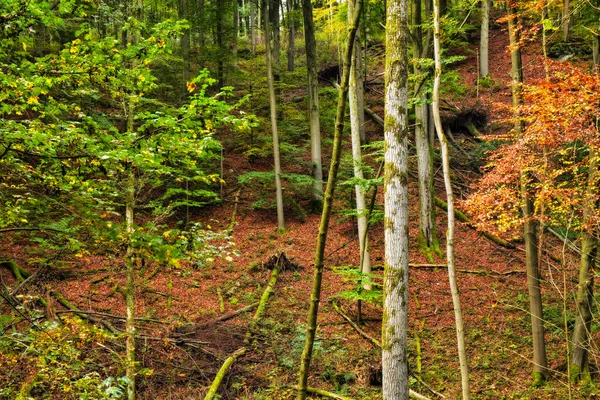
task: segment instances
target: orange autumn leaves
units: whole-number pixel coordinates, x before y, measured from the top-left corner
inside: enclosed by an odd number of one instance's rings
[[[523,171],[530,196],[535,200],[535,218],[546,223],[567,227],[572,230],[581,230],[581,216],[583,201],[591,201],[585,194],[588,183],[590,149],[600,149],[599,121],[600,117],[600,77],[583,69],[567,63],[550,62],[550,78],[523,87],[524,103],[519,110],[525,127],[520,136],[491,152],[486,173],[474,188],[474,192],[463,204],[479,228],[509,237],[517,234],[522,224],[520,185]]]

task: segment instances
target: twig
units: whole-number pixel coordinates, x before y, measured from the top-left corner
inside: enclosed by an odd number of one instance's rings
[[[370,342],[376,347],[381,348],[381,345],[379,341],[369,335],[360,328],[357,324],[353,322],[351,318],[340,308],[335,300],[332,300],[331,302],[336,312],[341,316],[364,338]]]

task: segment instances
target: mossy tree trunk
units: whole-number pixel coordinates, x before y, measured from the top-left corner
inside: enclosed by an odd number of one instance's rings
[[[384,286],[384,297],[382,331],[382,382],[383,398],[387,400],[403,400],[409,398],[407,350],[406,345],[408,322],[408,257],[409,249],[408,226],[408,120],[407,109],[408,103],[408,0],[388,0],[386,10],[385,110],[384,125],[385,155],[384,178],[384,233],[385,243]]]
[[[589,362],[590,330],[592,318],[592,310],[594,298],[593,293],[594,280],[593,278],[598,245],[594,230],[590,225],[597,208],[596,204],[598,172],[598,153],[596,149],[590,149],[588,184],[586,191],[586,197],[583,207],[583,226],[578,288],[576,301],[577,311],[572,340],[572,351],[570,372],[572,380],[591,383]]]
[[[336,115],[332,156],[324,199],[321,220],[318,234],[313,273],[313,282],[310,301],[310,306],[307,320],[306,337],[302,355],[297,389],[298,389],[297,400],[306,400],[308,381],[308,376],[317,326],[318,309],[319,309],[326,242],[339,166],[341,153],[341,146],[348,89],[353,52],[353,45],[359,23],[363,0],[356,0],[354,14],[348,33],[348,43],[346,48],[342,72],[341,86],[339,91]]]

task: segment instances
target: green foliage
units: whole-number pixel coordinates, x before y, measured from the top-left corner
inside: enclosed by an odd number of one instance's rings
[[[342,276],[344,280],[353,284],[353,288],[339,293],[335,296],[337,297],[351,301],[362,301],[382,305],[383,297],[382,285],[373,279],[377,276],[376,275],[363,273],[355,267],[349,268],[339,268],[335,270],[336,273]],[[371,283],[372,287],[372,290],[365,290],[364,286]]]
[[[4,332],[0,337],[0,354],[6,367],[11,372],[3,375],[0,398],[13,398],[17,397],[47,399],[56,398],[101,399],[123,399],[126,377],[115,378],[107,374],[118,373],[117,369],[108,369],[103,365],[107,356],[106,349],[116,338],[102,330],[89,325],[76,318],[63,318],[63,324],[49,323],[37,326],[38,330],[32,328],[24,333],[14,333]]]

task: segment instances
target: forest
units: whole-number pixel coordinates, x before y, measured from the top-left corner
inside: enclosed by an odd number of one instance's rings
[[[0,399],[341,399],[600,399],[600,318],[594,281],[600,230],[600,3],[593,0],[43,0],[0,0]]]

